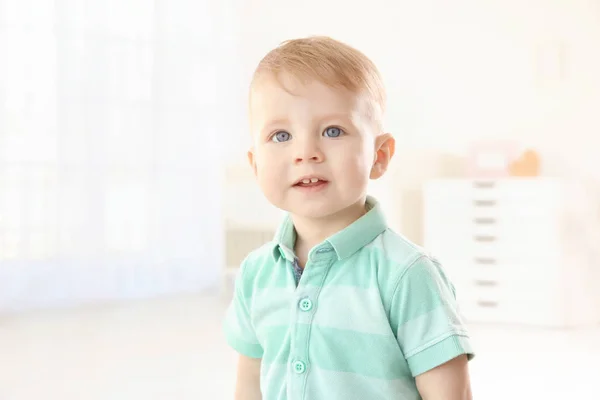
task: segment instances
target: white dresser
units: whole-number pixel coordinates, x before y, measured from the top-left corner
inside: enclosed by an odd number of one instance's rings
[[[600,264],[594,250],[600,243],[590,236],[590,227],[594,224],[584,207],[585,190],[557,179],[533,178],[529,179],[471,180],[437,180],[428,182],[424,189],[424,247],[441,261],[455,286],[461,311],[467,321],[518,324],[552,327],[565,327],[600,324]]]

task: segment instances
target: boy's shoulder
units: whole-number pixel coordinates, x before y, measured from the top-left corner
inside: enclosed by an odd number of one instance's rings
[[[442,276],[445,280],[445,274],[438,260],[430,254],[422,247],[418,245],[403,235],[394,231],[388,227],[370,243],[363,248],[357,256],[363,262],[368,260],[369,264],[368,269],[377,271],[376,275],[379,287],[387,291],[393,292],[399,283],[408,279],[412,279],[413,275],[408,273],[412,269],[426,269]]]
[[[380,265],[385,264],[396,270],[408,268],[417,261],[421,259],[427,259],[434,263],[438,263],[436,259],[432,256],[422,247],[413,242],[403,235],[396,232],[390,228],[384,231],[362,250],[368,252],[369,258]]]

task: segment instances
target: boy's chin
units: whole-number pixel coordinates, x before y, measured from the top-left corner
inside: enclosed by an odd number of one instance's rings
[[[336,215],[342,211],[343,211],[343,208],[333,206],[332,204],[305,204],[294,207],[290,207],[289,213],[295,217],[307,219],[326,219]]]

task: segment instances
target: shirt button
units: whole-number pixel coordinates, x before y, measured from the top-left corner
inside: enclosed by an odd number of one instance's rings
[[[311,300],[307,298],[303,298],[305,299],[300,300],[299,305],[300,309],[305,312],[306,312],[310,311],[313,307],[313,304]]]
[[[306,370],[306,364],[301,361],[296,361],[293,366],[294,370],[295,373],[299,374],[303,374]]]

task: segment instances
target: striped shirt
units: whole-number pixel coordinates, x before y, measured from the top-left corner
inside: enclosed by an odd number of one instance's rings
[[[296,259],[294,253],[295,231],[289,216],[283,221],[273,241],[250,253],[242,264],[233,299],[226,316],[224,326],[227,342],[239,353],[249,357],[262,359],[260,382],[263,400],[364,400],[391,399],[420,400],[414,377],[465,353],[471,360],[473,352],[467,331],[458,313],[454,289],[438,262],[425,254],[421,249],[390,229],[377,202],[370,196],[367,201],[367,213],[348,227],[311,249],[306,266],[297,284],[293,265]]]

